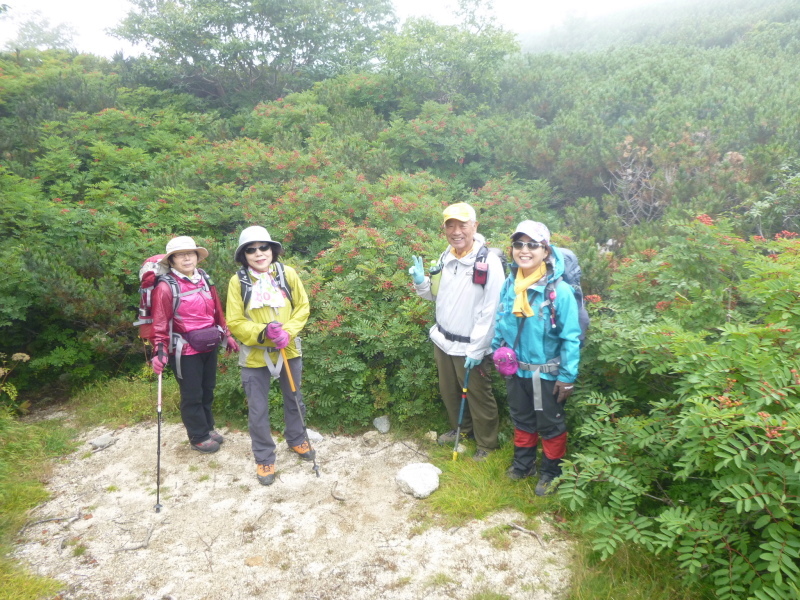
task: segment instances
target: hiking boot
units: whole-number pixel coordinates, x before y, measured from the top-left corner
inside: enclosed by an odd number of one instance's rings
[[[214,430],[211,430],[209,433],[210,438],[216,442],[221,445],[224,441],[224,437]]]
[[[513,465],[506,470],[506,475],[509,479],[516,480],[520,480],[534,476],[536,472],[535,466],[531,469],[526,471],[517,469]]]
[[[437,442],[440,445],[454,445],[456,441],[457,429],[454,429],[442,434],[438,437]],[[467,439],[474,439],[474,435],[472,432],[466,433],[462,432],[461,436]]]
[[[481,462],[485,461],[488,457],[490,452],[482,449],[477,449],[472,458],[475,462]]]
[[[300,445],[296,446],[290,446],[291,450],[298,454],[301,459],[306,461],[310,461],[314,459],[316,455],[315,450],[312,449],[307,441],[303,441]]]
[[[202,453],[212,453],[217,452],[220,448],[219,443],[214,440],[210,438],[208,440],[195,444],[191,444],[191,448]]]
[[[545,474],[543,474],[540,478],[536,486],[535,491],[536,496],[544,496],[553,494],[556,490],[557,484],[554,483],[554,478]]]
[[[275,480],[275,468],[274,464],[269,465],[265,465],[257,464],[257,478],[260,484],[267,486],[273,484]]]

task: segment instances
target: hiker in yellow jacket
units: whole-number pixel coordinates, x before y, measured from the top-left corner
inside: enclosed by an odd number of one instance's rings
[[[283,249],[279,242],[273,241],[265,227],[253,226],[242,230],[234,257],[243,267],[230,279],[227,297],[226,316],[230,331],[239,342],[239,361],[242,382],[248,401],[248,417],[252,448],[257,468],[257,478],[262,485],[271,485],[275,479],[276,444],[272,437],[269,416],[269,390],[272,377],[279,378],[284,401],[285,438],[289,447],[304,460],[313,461],[315,452],[308,443],[304,425],[306,412],[300,389],[302,374],[302,358],[299,335],[309,318],[309,301],[302,282],[294,269],[279,262]],[[297,392],[292,391],[290,381],[283,362],[282,349],[284,350]]]

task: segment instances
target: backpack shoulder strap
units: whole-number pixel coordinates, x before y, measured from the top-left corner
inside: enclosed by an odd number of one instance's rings
[[[252,293],[252,283],[247,268],[242,268],[237,271],[237,274],[240,284],[241,295],[243,303],[243,310],[246,312]]]
[[[551,328],[556,328],[556,307],[555,300],[557,295],[556,290],[557,285],[563,280],[563,277],[559,277],[553,281],[548,281],[545,286],[544,293],[545,298],[541,305],[543,307],[549,307],[550,314]]]
[[[198,268],[197,270],[201,275],[204,283],[204,287],[205,291],[211,291],[209,289],[215,285],[210,275],[202,269]]]
[[[280,261],[275,261],[274,264],[276,268],[277,280],[279,284],[280,289],[284,291],[288,298],[290,303],[293,304],[293,300],[291,290],[289,286],[286,281],[284,265]]]
[[[173,302],[173,315],[177,312],[180,302],[181,293],[180,291],[180,287],[177,281],[171,273],[167,273],[157,277],[154,287],[157,286],[160,281],[165,281],[169,286],[172,294]]]

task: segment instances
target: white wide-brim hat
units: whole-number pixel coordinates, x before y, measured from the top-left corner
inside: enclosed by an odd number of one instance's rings
[[[159,263],[169,267],[169,257],[175,253],[193,251],[197,253],[198,259],[198,263],[208,257],[209,253],[207,249],[197,246],[193,238],[186,236],[178,236],[169,241],[166,246],[166,253]]]
[[[269,244],[277,247],[273,254],[279,254],[282,250],[282,244],[272,239],[268,231],[263,226],[251,226],[243,230],[239,237],[239,244],[234,254],[234,261],[240,261],[240,254],[243,248],[254,242],[268,242]]]

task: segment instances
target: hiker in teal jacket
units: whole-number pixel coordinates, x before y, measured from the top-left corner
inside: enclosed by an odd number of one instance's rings
[[[581,329],[579,324],[577,303],[570,285],[560,279],[564,270],[563,258],[558,249],[550,244],[550,232],[544,224],[532,221],[522,221],[512,236],[511,271],[502,288],[496,318],[495,335],[491,346],[494,352],[505,345],[516,352],[517,370],[506,378],[510,414],[515,426],[513,462],[506,475],[515,480],[536,475],[536,457],[538,441],[542,439],[543,455],[536,495],[544,495],[554,491],[551,482],[561,474],[561,460],[566,452],[567,433],[564,410],[564,403],[573,390],[578,373]]]

